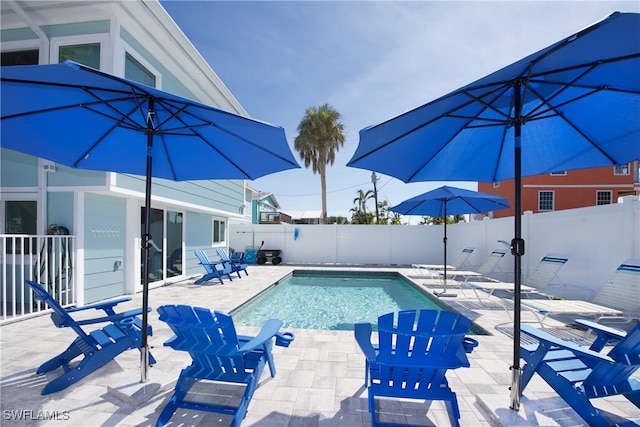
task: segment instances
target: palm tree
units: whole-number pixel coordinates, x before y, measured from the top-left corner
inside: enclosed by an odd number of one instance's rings
[[[298,135],[295,139],[294,148],[298,152],[306,167],[311,166],[314,174],[319,173],[321,181],[322,203],[321,219],[323,223],[327,224],[326,181],[326,165],[333,165],[335,161],[335,154],[345,142],[344,127],[339,113],[329,105],[325,103],[317,107],[308,108],[305,115],[298,126]]]
[[[440,225],[444,223],[444,217],[423,217],[419,225],[431,224],[432,225]],[[461,222],[465,222],[465,218],[464,215],[455,215],[451,216],[447,216],[447,224],[452,224]]]
[[[368,214],[366,204],[368,200],[372,199],[374,195],[372,190],[363,191],[361,188],[358,192],[358,197],[354,198],[353,202],[356,206],[350,210],[353,212],[353,222],[361,224],[367,224],[371,222],[368,220],[373,218],[373,214]]]

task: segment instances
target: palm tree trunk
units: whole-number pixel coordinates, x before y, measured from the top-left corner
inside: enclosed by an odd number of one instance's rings
[[[326,169],[323,164],[319,169],[319,173],[321,181],[322,205],[321,215],[321,219],[323,224],[327,224],[328,221],[327,208],[326,181]]]

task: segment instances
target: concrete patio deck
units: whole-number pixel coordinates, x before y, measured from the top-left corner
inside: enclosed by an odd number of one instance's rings
[[[47,381],[45,376],[36,375],[35,370],[40,364],[65,348],[76,337],[72,331],[55,328],[47,315],[0,326],[1,360],[0,398],[2,411],[1,426],[152,426],[171,393],[180,370],[190,362],[188,355],[162,346],[172,333],[153,310],[148,317],[155,334],[149,339],[152,353],[159,362],[149,370],[149,383],[140,384],[139,352],[127,351],[101,369],[62,391],[44,397],[39,393]],[[293,330],[296,338],[289,348],[274,347],[277,376],[271,379],[266,368],[242,426],[370,426],[364,382],[364,360],[350,331]],[[512,340],[509,336],[511,320],[506,310],[479,308],[459,295],[454,298],[446,298],[446,302],[494,335],[477,337],[479,345],[470,356],[471,367],[448,372],[449,384],[457,394],[462,416],[460,422],[464,426],[574,426],[587,425],[537,376],[526,389],[520,412],[509,410],[509,386],[511,379]],[[181,303],[208,307],[228,312],[287,274],[298,266],[252,266],[248,276],[221,285],[213,281],[203,285],[194,285],[192,280],[153,289],[150,293],[150,305],[154,308],[166,303]],[[408,402],[391,402],[383,406],[386,419],[399,423],[439,426],[450,425],[444,404],[434,402],[425,416],[425,403]],[[177,410],[170,425],[191,426],[229,425],[229,416]],[[614,418],[640,419],[640,410],[622,397],[602,402],[602,408]],[[396,270],[418,283],[426,283],[409,268],[379,268],[385,271]],[[120,306],[122,310],[141,306],[141,295],[135,295],[131,301]],[[558,321],[555,325],[569,334],[580,335]],[[241,333],[254,334],[258,329],[242,327]]]

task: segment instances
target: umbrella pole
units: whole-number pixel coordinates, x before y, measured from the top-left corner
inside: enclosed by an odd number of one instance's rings
[[[521,104],[520,83],[516,82],[514,86],[514,110],[516,118],[514,130],[515,143],[514,150],[514,173],[515,198],[514,207],[514,232],[515,236],[511,243],[511,252],[514,257],[514,329],[513,356],[511,394],[511,409],[518,411],[520,407],[521,395],[521,383],[522,371],[520,367],[520,348],[521,298],[521,259],[524,254],[524,241],[521,236],[521,216],[522,212],[521,187],[521,122],[519,119],[521,116]]]
[[[444,286],[443,288],[443,292],[439,293],[436,293],[437,296],[442,297],[456,297],[458,294],[448,293],[447,290],[447,200],[444,200],[443,207],[444,205],[444,223],[443,221],[444,229],[444,235],[443,240],[444,254],[443,259],[444,263],[443,276],[443,282]]]
[[[148,327],[149,271],[149,254],[151,245],[152,237],[150,233],[151,211],[152,158],[153,132],[153,116],[155,113],[154,103],[152,99],[149,102],[149,108],[147,120],[147,146],[146,169],[145,208],[145,222],[144,233],[142,237],[143,258],[143,292],[142,315],[142,335],[140,351],[141,353],[141,382],[145,384],[148,380],[149,357],[148,334]]]

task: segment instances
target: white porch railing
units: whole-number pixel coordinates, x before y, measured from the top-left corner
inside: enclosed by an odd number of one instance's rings
[[[75,262],[75,247],[76,237],[67,235],[28,235],[0,234],[0,324],[19,319],[47,310],[47,306],[34,300],[32,291],[24,280],[32,280],[44,285],[55,299],[63,306],[70,306],[76,303],[76,281],[73,273]]]

